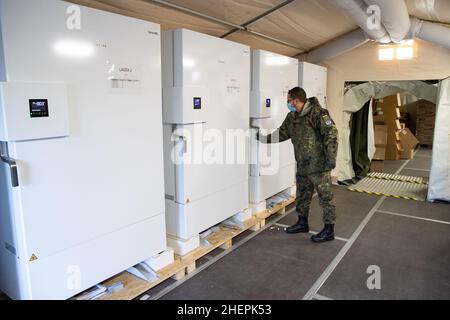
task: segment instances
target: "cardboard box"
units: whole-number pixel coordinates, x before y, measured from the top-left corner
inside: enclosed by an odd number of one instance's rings
[[[419,143],[419,141],[411,132],[408,128],[404,128],[406,129],[401,130],[399,134],[400,135],[400,139],[403,150],[400,155],[401,159],[409,159],[409,160],[413,158],[415,148],[416,148]]]
[[[375,125],[374,127],[374,131],[375,145],[378,146],[385,146],[387,145],[388,133],[388,127],[385,125]]]
[[[398,149],[398,147],[395,143],[393,144],[388,144],[386,147],[386,151],[385,160],[399,160],[400,158],[400,153]]]
[[[383,172],[384,170],[384,161],[375,160],[371,162],[370,169],[371,172]]]
[[[374,125],[383,125],[385,124],[385,120],[384,115],[374,115],[373,118]]]
[[[407,149],[409,150],[404,150],[404,151],[400,153],[400,159],[403,159],[412,160],[414,156],[414,150],[412,149]]]
[[[386,156],[386,148],[385,146],[383,147],[376,147],[376,151],[374,155],[373,160],[385,160]]]
[[[384,98],[377,103],[377,107],[379,106],[382,108],[385,120],[385,123],[388,128],[387,134],[386,156],[385,160],[399,160],[400,156],[397,144],[398,141],[395,133],[402,128],[398,117],[397,110],[399,105],[398,100],[398,95],[393,95]]]

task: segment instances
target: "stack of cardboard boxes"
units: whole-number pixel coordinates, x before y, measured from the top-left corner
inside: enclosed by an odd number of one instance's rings
[[[374,115],[375,137],[376,152],[371,165],[371,171],[383,171],[384,166],[383,163],[384,160],[389,160],[412,159],[415,149],[419,143],[417,139],[405,125],[406,124],[400,122],[401,115],[400,110],[400,99],[399,95],[395,95],[378,100],[375,105],[376,107],[376,114]]]
[[[436,108],[435,104],[424,100],[420,100],[416,102],[417,106],[416,132],[416,135],[421,145],[425,145],[431,147],[433,143],[434,130],[435,122],[435,116]]]
[[[384,170],[384,162],[386,154],[387,138],[388,127],[385,124],[384,116],[381,112],[380,114],[374,115],[373,120],[374,118],[374,132],[376,151],[371,164],[370,171],[381,172]]]

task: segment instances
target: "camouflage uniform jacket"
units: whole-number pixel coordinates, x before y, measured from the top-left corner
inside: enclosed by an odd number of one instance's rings
[[[317,99],[314,97],[307,100],[304,107],[301,112],[290,112],[287,116],[280,128],[268,136],[260,138],[261,142],[266,143],[271,143],[282,142],[290,139],[293,144],[297,163],[297,174],[303,176],[332,170],[336,164],[338,141],[338,132],[334,122],[331,118],[327,110],[322,108]],[[279,141],[275,141],[278,134]]]

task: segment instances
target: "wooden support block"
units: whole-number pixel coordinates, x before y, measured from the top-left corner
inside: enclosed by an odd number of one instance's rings
[[[196,262],[195,262],[191,263],[191,264],[187,266],[186,271],[187,274],[190,274],[196,270]]]
[[[177,281],[183,279],[186,275],[186,270],[184,267],[184,269],[176,273],[172,276],[172,279],[177,280]]]
[[[284,207],[277,212],[276,213],[281,215],[285,214],[286,210],[286,207]]]
[[[264,219],[263,218],[260,222],[260,228],[264,227],[266,224],[266,220]]]
[[[257,223],[249,229],[252,231],[259,231],[261,228],[261,222],[259,222]],[[265,220],[261,220],[264,221],[265,223]]]
[[[231,239],[227,241],[222,245],[220,247],[225,250],[230,249],[232,246],[232,241]]]

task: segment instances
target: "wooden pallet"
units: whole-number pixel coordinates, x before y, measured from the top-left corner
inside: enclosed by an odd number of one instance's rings
[[[101,285],[109,286],[120,281],[124,285],[124,289],[112,294],[100,296],[97,300],[133,300],[159,284],[170,278],[180,280],[196,270],[196,261],[218,248],[227,249],[231,248],[235,237],[247,230],[259,230],[261,227],[261,220],[255,217],[253,217],[244,222],[244,228],[235,228],[222,224],[218,225],[219,229],[207,237],[210,246],[201,246],[184,256],[175,256],[175,261],[171,264],[158,272],[158,280],[151,282],[145,281],[125,271],[106,281]]]
[[[266,219],[275,214],[279,214],[281,215],[285,214],[286,210],[286,207],[295,202],[295,196],[291,196],[291,197],[277,205],[270,209],[267,209],[257,214],[256,217],[260,220],[260,224],[259,228],[263,227],[266,223]]]

